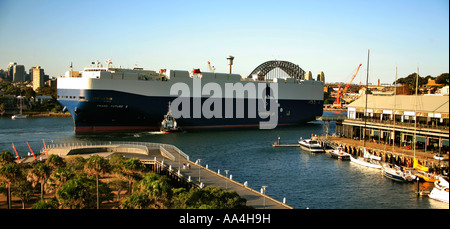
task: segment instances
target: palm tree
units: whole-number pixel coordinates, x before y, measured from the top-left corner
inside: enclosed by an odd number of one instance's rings
[[[47,158],[46,162],[53,170],[60,167],[64,167],[65,165],[64,159],[61,157],[57,155],[52,154]]]
[[[161,176],[157,174],[153,173],[145,174],[145,177],[138,183],[137,188],[140,192],[146,194],[153,204],[153,208],[167,208],[173,193],[171,187],[168,182],[168,180],[165,176]]]
[[[99,176],[104,175],[104,174],[109,172],[110,170],[110,166],[107,160],[100,156],[96,155],[94,155],[87,160],[85,165],[84,167],[84,171],[90,175],[95,175],[96,179],[96,183],[97,203],[97,209],[99,209],[99,186],[98,184],[99,180]]]
[[[0,181],[4,181],[6,183],[7,191],[7,203],[8,209],[11,209],[11,187],[12,183],[16,182],[19,176],[20,178],[21,174],[21,170],[20,170],[18,165],[14,163],[8,163],[10,164],[5,164],[1,166],[0,167]]]
[[[27,180],[31,182],[34,188],[39,182],[41,185],[41,200],[45,199],[44,198],[44,186],[46,183],[51,173],[51,169],[48,164],[42,163],[38,163],[34,165],[32,169],[30,169],[27,176]]]
[[[7,205],[9,210],[11,207],[11,191],[10,186],[11,188],[11,184],[15,179],[16,171],[17,167],[12,166],[8,166],[4,168],[2,168],[6,165],[10,164],[14,164],[14,157],[10,151],[2,151],[0,154],[0,170],[1,168],[0,175],[0,181],[5,181],[7,186]]]
[[[131,158],[121,162],[122,170],[122,171],[126,176],[126,178],[129,182],[129,192],[132,193],[132,182],[134,181],[134,177],[139,174],[140,171],[143,170],[144,167],[142,163],[139,159],[135,158]]]
[[[0,154],[0,166],[11,163],[14,163],[14,159],[15,161],[13,154],[9,151],[2,151]]]
[[[48,181],[51,190],[56,192],[56,191],[70,179],[75,176],[74,172],[69,169],[70,168],[64,167],[61,167],[54,169],[49,179],[49,183]]]

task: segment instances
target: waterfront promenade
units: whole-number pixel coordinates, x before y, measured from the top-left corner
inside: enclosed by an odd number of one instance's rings
[[[46,159],[46,154],[50,155],[55,154],[64,157],[72,155],[79,155],[85,157],[89,157],[94,154],[102,156],[107,158],[118,153],[128,157],[138,158],[145,164],[155,166],[166,174],[177,177],[181,180],[189,182],[198,187],[214,186],[219,187],[225,190],[234,190],[243,198],[247,199],[247,206],[251,206],[257,209],[292,209],[292,207],[248,187],[231,179],[226,175],[224,170],[220,171],[220,174],[207,168],[206,165],[198,164],[190,160],[188,155],[183,152],[173,145],[155,143],[133,142],[106,142],[102,143],[80,143],[52,144],[48,146],[47,153],[44,148],[38,158]],[[27,162],[35,158],[29,157],[24,161]]]

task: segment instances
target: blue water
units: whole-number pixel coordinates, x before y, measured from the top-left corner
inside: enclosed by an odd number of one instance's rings
[[[190,156],[191,160],[202,159],[202,164],[207,164],[212,171],[229,170],[235,180],[242,183],[247,181],[249,186],[256,190],[260,190],[262,185],[267,186],[266,194],[280,201],[285,197],[289,205],[301,209],[414,209],[449,208],[449,205],[424,197],[418,197],[414,194],[417,188],[416,184],[405,184],[395,182],[383,177],[379,170],[375,170],[358,166],[347,161],[341,161],[330,158],[328,154],[312,154],[297,148],[274,148],[270,146],[280,137],[282,143],[295,143],[300,137],[309,138],[312,134],[323,134],[323,123],[317,121],[294,127],[285,127],[272,130],[229,130],[192,132],[172,134],[161,134],[157,132],[111,133],[77,135],[73,131],[73,123],[72,118],[30,118],[22,120],[12,120],[8,118],[0,118],[0,151],[7,150],[12,150],[12,141],[21,156],[27,155],[29,151],[26,141],[28,141],[34,152],[39,152],[43,145],[42,138],[46,143],[66,141],[133,141],[156,142],[174,144]],[[344,115],[325,111],[323,115]],[[330,124],[330,133],[334,132],[336,125]],[[430,191],[434,184],[424,184]]]

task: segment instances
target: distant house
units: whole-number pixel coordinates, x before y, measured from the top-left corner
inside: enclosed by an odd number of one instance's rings
[[[43,104],[45,102],[51,101],[53,98],[52,96],[36,96],[35,98],[35,102],[40,102],[38,103]]]

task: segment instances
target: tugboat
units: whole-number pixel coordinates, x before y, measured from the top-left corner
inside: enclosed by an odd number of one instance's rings
[[[168,110],[168,111],[166,115],[164,115],[164,119],[161,123],[160,130],[161,132],[166,133],[181,132],[182,130],[177,124],[177,123],[174,117],[172,116],[170,107],[171,103],[169,101]]]

